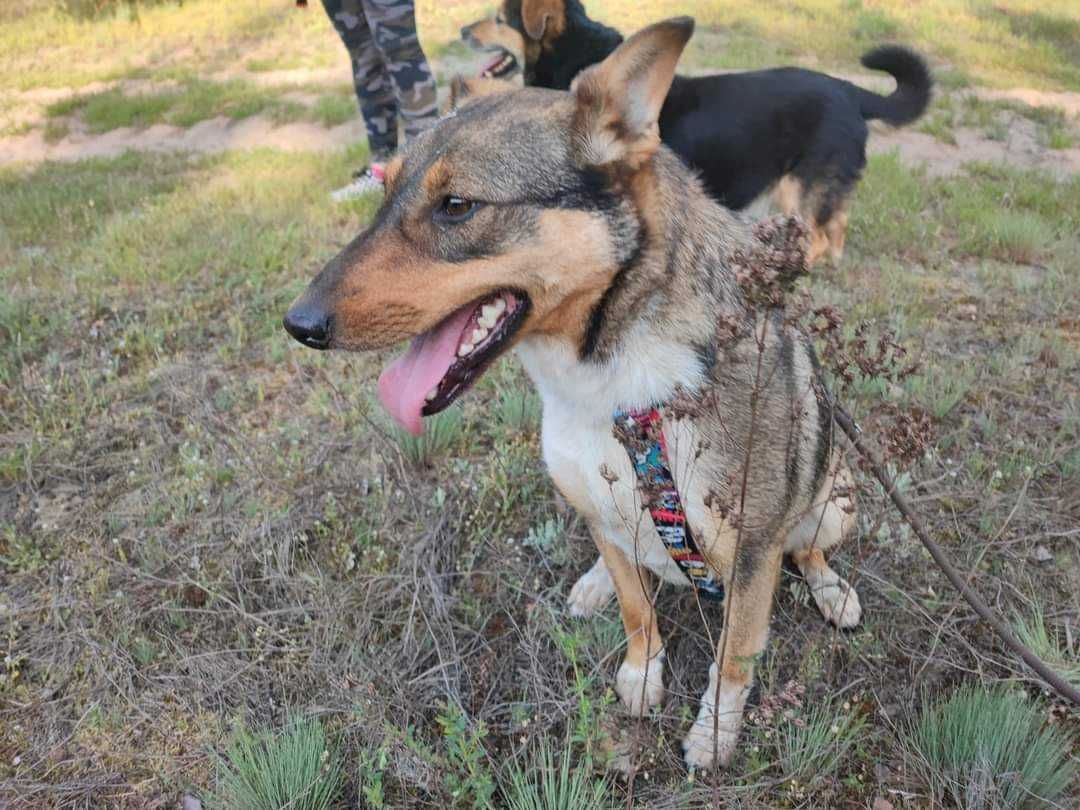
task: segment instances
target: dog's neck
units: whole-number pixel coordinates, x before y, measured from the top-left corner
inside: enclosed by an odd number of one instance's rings
[[[543,48],[535,63],[526,69],[525,81],[527,85],[559,90],[568,90],[573,79],[582,70],[601,61],[614,51],[623,40],[622,35],[614,29],[588,17],[580,0],[566,0],[566,27],[562,34],[548,46]]]
[[[656,185],[650,201],[652,211],[643,225],[644,240],[634,260],[623,265],[595,307],[584,344],[568,337],[528,336],[519,344],[518,354],[546,403],[561,402],[588,420],[609,421],[615,408],[639,408],[668,401],[679,387],[694,392],[708,378],[716,358],[717,317],[722,311],[739,312],[745,307],[732,273],[720,272],[736,240],[745,236],[745,226],[706,196],[698,182],[674,155],[665,150],[655,158],[667,165],[655,173]]]

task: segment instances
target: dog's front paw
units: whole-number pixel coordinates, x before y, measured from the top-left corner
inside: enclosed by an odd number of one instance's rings
[[[663,673],[663,652],[648,661],[644,668],[624,661],[616,676],[616,691],[623,703],[634,716],[642,716],[662,701],[664,696]]]
[[[614,594],[614,585],[604,560],[601,556],[592,567],[583,575],[579,578],[572,588],[568,598],[568,606],[570,615],[578,618],[586,618],[594,614],[606,604]]]
[[[861,604],[857,593],[851,585],[838,575],[833,574],[829,579],[827,584],[819,584],[811,588],[812,593],[819,610],[826,619],[838,628],[845,629],[856,626],[861,618]]]
[[[685,760],[690,769],[710,769],[714,762],[714,755],[721,766],[726,767],[730,762],[735,751],[738,734],[738,729],[722,722],[714,729],[713,716],[711,712],[702,711],[682,743]]]

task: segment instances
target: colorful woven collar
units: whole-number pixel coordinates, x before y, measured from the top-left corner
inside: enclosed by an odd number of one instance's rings
[[[662,415],[658,407],[640,410],[618,410],[613,414],[614,434],[627,451],[635,469],[638,487],[643,502],[669,555],[685,574],[691,585],[702,596],[710,599],[723,600],[723,587],[705,561],[692,536],[672,474],[662,427]]]

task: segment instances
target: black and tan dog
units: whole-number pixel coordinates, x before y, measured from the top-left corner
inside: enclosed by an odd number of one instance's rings
[[[774,589],[785,553],[792,554],[824,615],[839,627],[853,626],[861,616],[857,595],[827,564],[821,551],[839,542],[854,518],[843,486],[848,474],[831,446],[827,408],[819,401],[812,345],[780,317],[756,315],[736,279],[732,256],[750,245],[749,227],[707,195],[699,179],[657,137],[657,117],[694,21],[681,17],[643,29],[578,79],[573,93],[527,88],[471,99],[409,144],[387,167],[387,195],[373,223],[324,268],[285,316],[285,329],[303,344],[318,349],[370,350],[412,339],[409,349],[383,372],[378,385],[381,402],[401,425],[418,434],[424,417],[446,409],[499,356],[513,346],[543,398],[543,456],[558,487],[589,525],[601,557],[570,591],[571,612],[586,616],[616,593],[629,643],[617,677],[617,692],[632,711],[640,714],[663,699],[663,648],[653,608],[652,575],[682,586],[688,583],[642,510],[629,455],[613,434],[612,412],[667,402],[678,392],[707,392],[714,405],[697,414],[665,417],[664,431],[675,479],[698,543],[726,584],[729,616],[697,720],[683,744],[692,767],[730,759],[756,659],[765,646]],[[747,496],[738,511],[721,506],[739,502],[739,476],[754,419],[759,426],[747,472]]]
[[[827,251],[835,262],[842,256],[846,232],[848,199],[866,164],[867,121],[878,118],[894,126],[909,124],[922,115],[929,101],[932,83],[923,59],[908,49],[890,45],[869,51],[862,59],[863,66],[892,74],[898,88],[887,98],[821,73],[792,67],[700,77],[676,76],[659,118],[661,137],[678,155],[700,171],[707,190],[726,207],[740,211],[771,189],[782,212],[800,214],[813,228],[809,259],[813,261]],[[475,47],[501,54],[495,61],[499,76],[511,75],[518,67],[516,54],[522,58],[525,85],[565,90],[582,69],[607,57],[623,39],[617,31],[588,17],[580,0],[503,0],[498,15],[462,28],[462,38]]]

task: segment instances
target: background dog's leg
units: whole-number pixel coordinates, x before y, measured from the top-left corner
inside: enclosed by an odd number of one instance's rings
[[[849,217],[846,211],[842,209],[836,212],[825,228],[828,239],[830,259],[834,265],[839,263],[842,258],[844,250]]]
[[[627,653],[616,677],[616,690],[625,705],[636,715],[642,715],[663,699],[663,647],[652,602],[654,594],[651,574],[645,568],[632,562],[618,547],[603,539],[602,535],[594,530],[593,535],[611,578],[618,601],[627,639]]]
[[[782,546],[761,548],[760,556],[751,567],[740,560],[742,570],[737,570],[737,576],[729,578],[726,597],[729,601],[725,614],[727,624],[722,632],[716,659],[710,668],[709,684],[702,697],[698,717],[682,744],[689,767],[707,768],[713,764],[714,751],[721,765],[728,765],[733,754],[742,719],[744,705],[751,687],[755,663],[766,644],[774,591],[780,568]],[[753,543],[751,539],[743,539],[744,544]]]
[[[615,587],[603,556],[599,556],[593,566],[577,580],[571,590],[567,600],[570,615],[579,618],[587,618],[603,607],[615,593]]]

